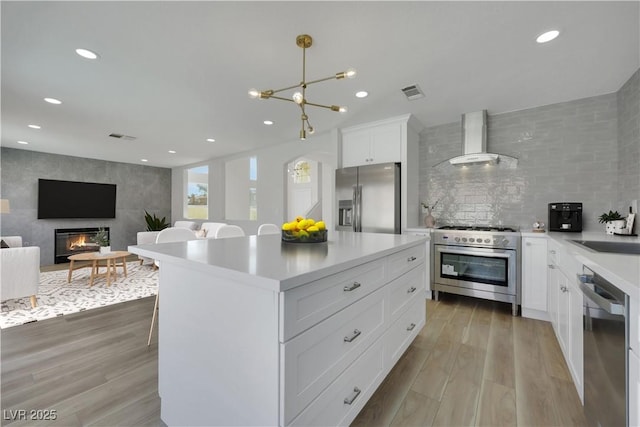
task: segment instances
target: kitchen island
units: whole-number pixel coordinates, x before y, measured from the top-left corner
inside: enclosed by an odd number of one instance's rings
[[[206,239],[183,242],[129,247],[129,252],[159,260],[159,392],[161,399],[161,418],[168,425],[341,425],[351,422],[425,324],[424,294],[416,291],[425,287],[425,239],[419,236],[342,232],[331,232],[327,243],[311,244],[282,243],[278,235],[252,236],[227,239]]]

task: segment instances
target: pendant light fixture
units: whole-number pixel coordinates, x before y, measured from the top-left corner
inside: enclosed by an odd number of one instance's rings
[[[346,112],[346,108],[334,105],[325,105],[309,102],[306,97],[306,90],[309,85],[332,79],[354,78],[356,74],[355,69],[350,69],[325,78],[309,81],[306,80],[306,49],[312,46],[312,37],[305,34],[297,36],[296,41],[297,46],[303,49],[302,62],[302,81],[298,84],[287,87],[281,89],[260,91],[253,89],[249,89],[249,97],[256,99],[276,99],[286,101],[293,102],[299,106],[301,110],[301,122],[300,139],[305,141],[307,134],[314,134],[314,129],[311,125],[305,109],[306,105],[328,109],[338,112]],[[274,94],[293,89],[299,89],[289,98],[278,96]]]

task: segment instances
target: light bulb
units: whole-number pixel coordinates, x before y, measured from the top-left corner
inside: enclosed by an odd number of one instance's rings
[[[300,140],[305,140],[306,138],[306,133],[304,129],[301,129],[300,134]]]
[[[307,128],[308,133],[312,135],[313,133],[314,135],[315,130],[312,126],[308,126],[308,130]]]
[[[341,106],[338,111],[341,113],[346,113],[347,111],[347,107],[343,107]]]
[[[551,31],[546,32],[538,36],[536,40],[539,43],[545,43],[550,41],[554,39],[559,36],[559,31],[555,30],[551,30]]]
[[[356,70],[352,68],[349,68],[345,73],[346,77],[349,78],[354,78],[356,75]]]
[[[260,93],[257,89],[253,88],[248,91],[248,94],[251,99],[255,99],[260,97]]]
[[[292,98],[295,103],[299,105],[303,103],[304,99],[302,93],[300,92],[295,92],[292,97]]]

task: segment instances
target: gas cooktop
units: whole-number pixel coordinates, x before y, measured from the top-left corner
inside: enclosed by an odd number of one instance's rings
[[[445,226],[438,227],[439,230],[450,230],[473,231],[478,231],[501,232],[518,232],[517,227],[493,226],[479,226],[457,225],[449,225]]]

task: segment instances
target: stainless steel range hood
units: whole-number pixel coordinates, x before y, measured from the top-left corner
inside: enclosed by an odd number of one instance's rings
[[[486,164],[495,164],[499,162],[501,155],[487,152],[486,148],[487,144],[487,113],[485,109],[477,112],[467,113],[462,115],[462,145],[463,155],[449,159],[449,163],[453,165]]]

